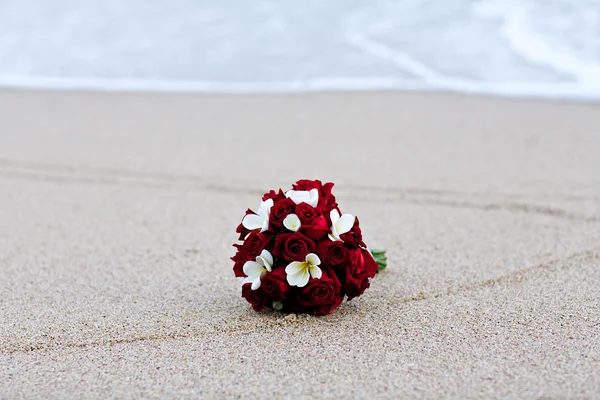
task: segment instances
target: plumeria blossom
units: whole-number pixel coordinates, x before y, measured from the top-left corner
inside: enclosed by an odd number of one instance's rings
[[[268,272],[272,271],[273,262],[273,258],[270,252],[266,250],[263,250],[260,255],[256,257],[256,261],[247,261],[243,267],[243,271],[247,276],[241,285],[252,282],[251,289],[256,291],[261,285],[261,278]]]
[[[287,197],[293,200],[295,204],[299,204],[304,202],[314,207],[318,206],[319,196],[319,192],[316,188],[309,191],[302,191],[290,190],[286,192],[286,197]]]
[[[329,235],[330,240],[335,241],[342,241],[339,235],[349,232],[352,228],[354,224],[355,220],[354,216],[350,214],[344,214],[340,216],[339,212],[335,209],[332,209],[330,213],[330,217],[332,224],[331,228],[331,232]]]
[[[258,210],[257,214],[249,214],[244,217],[242,221],[242,224],[245,228],[250,230],[261,229],[260,232],[264,232],[268,230],[269,224],[269,216],[270,210],[274,203],[273,199],[269,199],[262,202]]]
[[[287,275],[287,281],[291,286],[304,287],[308,283],[310,276],[316,279],[320,279],[322,275],[322,271],[319,267],[321,261],[317,255],[313,253],[309,253],[305,258],[304,262],[295,261],[290,263],[286,268],[285,271]]]
[[[288,230],[296,232],[300,228],[301,224],[301,222],[298,216],[297,215],[292,213],[286,216],[283,221],[283,224]]]

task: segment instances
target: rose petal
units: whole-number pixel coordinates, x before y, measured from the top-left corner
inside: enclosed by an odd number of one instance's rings
[[[264,223],[264,218],[258,215],[254,214],[249,214],[244,217],[242,221],[242,225],[247,229],[252,230],[262,228]]]
[[[309,253],[306,257],[306,262],[311,264],[315,266],[317,266],[321,264],[321,261],[317,254],[311,253]]]

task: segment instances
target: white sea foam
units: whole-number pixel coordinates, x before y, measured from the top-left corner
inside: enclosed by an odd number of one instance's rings
[[[588,87],[590,91],[596,91],[600,93],[600,63],[590,62],[575,55],[571,51],[560,48],[553,41],[553,37],[546,37],[533,26],[535,19],[540,17],[533,8],[532,4],[525,1],[503,0],[487,0],[477,4],[474,8],[481,16],[499,18],[502,22],[501,32],[515,52],[532,63],[552,68],[557,71],[572,75],[581,86]]]
[[[0,87],[75,90],[250,93],[272,93],[335,90],[438,90],[506,96],[600,100],[600,0],[572,4],[572,0],[456,0],[445,2],[434,0],[372,0],[367,4],[353,5],[344,0],[309,0],[284,6],[276,2],[232,0],[179,0],[172,2],[145,0],[104,0],[100,2],[80,2],[76,0],[2,0],[0,4]]]

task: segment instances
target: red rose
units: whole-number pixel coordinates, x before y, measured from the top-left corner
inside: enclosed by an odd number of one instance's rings
[[[324,315],[329,313],[340,304],[343,297],[341,290],[341,285],[335,273],[327,267],[322,267],[322,275],[320,279],[311,278],[305,287],[299,289],[297,299],[299,305],[306,308],[312,308],[314,314],[319,315]]]
[[[295,208],[295,212],[301,222],[301,226],[300,228],[301,232],[311,239],[316,241],[322,239],[329,231],[329,227],[325,219],[321,214],[319,210],[304,202],[299,204]]]
[[[301,233],[296,232],[294,233],[277,235],[273,254],[278,257],[282,257],[288,261],[304,261],[307,254],[316,252],[316,247],[313,241]]]
[[[287,215],[294,212],[296,205],[292,200],[288,198],[284,198],[276,201],[270,210],[269,217],[269,231],[273,228],[276,230],[281,229],[283,225],[283,221]]]
[[[332,268],[337,269],[348,261],[349,255],[348,249],[344,246],[343,242],[337,241],[332,241],[328,239],[319,242],[317,246],[318,248],[318,254],[322,261],[323,265],[331,266]]]
[[[285,195],[281,189],[280,188],[278,193],[273,190],[269,191],[269,192],[264,194],[262,200],[263,202],[269,199],[271,199],[275,202],[279,199],[286,199]]]
[[[250,258],[246,252],[243,248],[243,246],[238,244],[232,245],[238,250],[234,256],[230,258],[234,263],[233,270],[236,277],[243,277],[247,276],[243,273],[243,266],[246,261],[250,260]]]
[[[378,269],[378,265],[368,250],[361,248],[352,251],[350,258],[350,262],[347,263],[345,268],[344,285],[349,300],[362,294],[370,285],[369,279],[374,277]]]
[[[354,248],[362,247],[366,247],[366,246],[362,239],[362,235],[361,230],[359,226],[359,221],[358,217],[355,217],[354,225],[349,232],[340,235],[340,238],[343,240],[347,247]]]
[[[253,259],[257,257],[267,245],[272,238],[272,236],[267,234],[262,233],[258,233],[258,231],[252,231],[245,240],[243,244],[243,248],[250,258]]]
[[[290,290],[290,286],[287,281],[287,276],[285,268],[281,267],[277,268],[263,276],[261,283],[261,289],[273,300],[284,300],[286,293]]]
[[[271,301],[267,295],[262,289],[262,287],[256,290],[251,290],[251,283],[247,283],[242,286],[242,295],[251,305],[254,310],[258,312],[262,311],[267,304]]]

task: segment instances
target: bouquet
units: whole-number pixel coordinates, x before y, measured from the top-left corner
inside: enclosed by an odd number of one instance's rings
[[[350,300],[361,295],[370,286],[370,280],[378,271],[386,266],[385,252],[381,250],[369,250],[363,240],[358,218],[341,211],[332,192],[333,183],[323,183],[318,180],[300,180],[287,192],[272,190],[264,195],[257,211],[247,210],[237,230],[241,244],[233,244],[237,251],[231,259],[234,263],[233,269],[236,277],[244,277],[242,285],[242,295],[258,313],[267,307],[286,312],[305,313],[316,315],[327,315],[341,304],[345,296]]]

